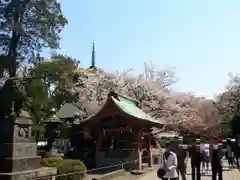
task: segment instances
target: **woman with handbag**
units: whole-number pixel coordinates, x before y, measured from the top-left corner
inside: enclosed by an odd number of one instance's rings
[[[166,143],[166,151],[162,154],[160,156],[160,160],[159,158],[160,163],[160,167],[157,173],[158,177],[163,180],[176,180],[180,179],[178,177],[177,168],[178,164],[177,159],[177,155],[173,152],[170,149],[170,143]]]

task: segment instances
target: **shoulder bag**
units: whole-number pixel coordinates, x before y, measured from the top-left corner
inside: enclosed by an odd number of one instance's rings
[[[157,175],[159,179],[162,179],[166,173],[165,169],[164,168],[166,165],[165,152],[163,155],[163,168],[159,168],[157,171]]]

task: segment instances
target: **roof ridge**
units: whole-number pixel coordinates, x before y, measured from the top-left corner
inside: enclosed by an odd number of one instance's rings
[[[68,100],[65,100],[61,105],[59,109],[58,110],[63,106],[63,105],[68,103],[73,105],[77,107],[79,110],[80,108],[77,104],[76,102]]]
[[[129,104],[127,103],[128,107],[132,107],[131,106],[135,109],[132,110],[135,110],[134,115],[133,112],[127,111],[125,111],[129,108],[124,107],[125,105],[121,103],[126,103],[126,102],[117,100],[116,98],[112,97],[111,98],[116,105],[123,111],[131,116],[132,116],[139,119],[146,120],[150,122],[161,124],[161,122],[157,120],[145,112],[140,108],[137,106],[132,105],[134,104]]]
[[[135,103],[137,107],[140,103],[139,101],[131,97],[125,95],[118,92],[112,91],[110,91],[109,95],[114,97],[114,94],[121,97],[133,102],[134,103]]]

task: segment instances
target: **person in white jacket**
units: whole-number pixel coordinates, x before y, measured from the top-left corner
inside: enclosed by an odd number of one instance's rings
[[[160,168],[164,169],[166,173],[165,174],[162,179],[163,180],[178,180],[177,165],[178,167],[177,155],[173,152],[170,149],[170,143],[166,143],[166,148],[165,152],[160,155],[159,164],[160,164]]]
[[[208,173],[209,169],[210,159],[210,144],[206,143],[202,143],[201,145],[200,143],[200,150],[203,154],[202,168],[202,172],[203,174]]]

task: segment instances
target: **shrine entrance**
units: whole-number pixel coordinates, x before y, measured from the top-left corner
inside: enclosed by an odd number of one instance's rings
[[[151,117],[138,108],[138,103],[137,101],[116,93],[114,92],[110,92],[107,101],[100,111],[95,114],[91,117],[81,122],[81,126],[96,139],[96,148],[95,157],[96,167],[100,167],[112,165],[122,163],[133,160],[139,159],[138,163],[129,164],[129,168],[133,168],[141,170],[142,168],[142,155],[143,151],[147,151],[147,160],[150,167],[152,166],[152,155],[151,151],[152,147],[152,137],[151,133],[153,127],[162,128],[164,123],[156,120]]]

